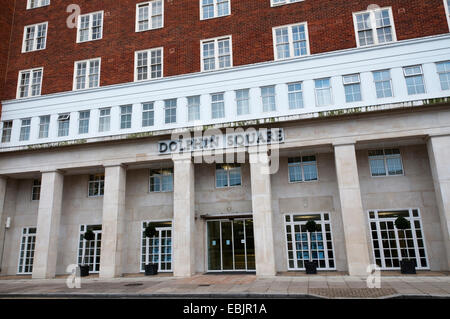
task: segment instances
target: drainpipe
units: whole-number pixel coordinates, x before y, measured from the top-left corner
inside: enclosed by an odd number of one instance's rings
[[[0,274],[2,270],[2,268],[3,258],[5,242],[7,228],[8,230],[10,227],[11,218],[9,217],[7,217],[5,225],[4,236],[3,235],[2,248],[0,258]]]

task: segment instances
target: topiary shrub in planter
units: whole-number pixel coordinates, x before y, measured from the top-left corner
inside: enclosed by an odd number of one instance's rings
[[[152,275],[156,275],[158,272],[158,264],[153,263],[149,263],[144,266],[146,276]],[[149,238],[152,238],[158,235],[158,233],[155,227],[155,226],[150,223],[149,223],[145,229],[144,231],[144,235]]]
[[[404,274],[416,274],[416,260],[412,259],[403,259],[400,255],[400,263],[401,273]],[[405,242],[405,247],[406,245],[406,229],[409,229],[411,226],[410,222],[405,218],[401,216],[395,220],[395,224],[396,228],[400,231],[403,230],[403,239]]]
[[[317,274],[317,268],[318,264],[317,261],[312,261],[312,255],[310,251],[309,257],[309,261],[304,261],[305,266],[306,274]],[[309,243],[311,243],[311,233],[316,232],[318,227],[317,226],[316,222],[313,220],[309,220],[306,224],[305,226],[308,233],[309,239]]]
[[[89,265],[86,264],[86,259],[85,261],[86,256],[85,253],[85,249],[83,249],[82,256],[82,263],[83,264],[79,265],[80,269],[80,276],[83,277],[89,276]],[[89,246],[90,241],[95,239],[95,235],[93,231],[90,229],[88,229],[83,235],[83,241],[84,239],[87,243],[87,246]]]

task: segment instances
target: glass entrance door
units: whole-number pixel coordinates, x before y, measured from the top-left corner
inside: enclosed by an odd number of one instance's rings
[[[254,240],[253,235],[253,223],[252,219],[226,219],[222,220],[207,221],[208,271],[251,271],[255,270]]]
[[[145,264],[152,263],[158,264],[158,272],[172,272],[172,221],[154,222],[142,222],[141,255],[141,272],[145,271]],[[148,224],[154,224],[157,234],[157,235],[151,238],[145,237],[144,231]]]

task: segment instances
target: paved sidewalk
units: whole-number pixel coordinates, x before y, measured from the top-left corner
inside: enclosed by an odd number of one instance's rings
[[[366,278],[341,275],[290,276],[286,275],[263,278],[258,278],[254,275],[243,274],[235,275],[222,274],[218,275],[198,274],[190,278],[177,278],[162,274],[155,276],[130,276],[106,280],[95,277],[82,278],[81,289],[71,289],[66,286],[66,279],[62,278],[42,280],[0,277],[0,298],[100,298],[104,297],[113,298],[182,298],[188,296],[192,298],[326,298],[373,298],[410,297],[438,297],[450,298],[450,276],[381,276],[381,288],[368,289],[366,282]]]

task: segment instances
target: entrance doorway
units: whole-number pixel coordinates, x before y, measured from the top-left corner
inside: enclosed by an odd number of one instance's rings
[[[227,271],[255,271],[255,256],[254,245],[253,222],[252,218],[241,218],[231,219],[227,219],[207,221],[207,245],[208,271],[212,272]]]
[[[172,272],[172,221],[155,222],[147,221],[142,223],[141,258],[141,272],[145,272],[145,264],[152,263],[158,264],[158,272]],[[151,238],[146,237],[144,233],[146,227],[150,224],[154,224],[157,234],[157,235]]]
[[[79,240],[78,259],[78,264],[82,264],[89,265],[89,269],[90,273],[99,273],[100,267],[101,240],[102,234],[102,225],[81,225],[80,228]],[[88,241],[84,240],[84,234],[88,229],[92,230],[95,236],[94,240]]]

